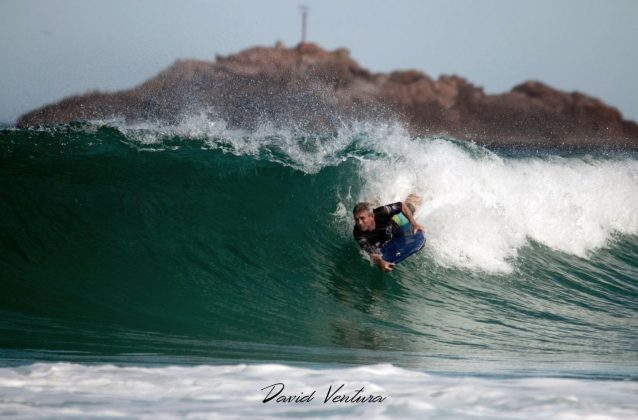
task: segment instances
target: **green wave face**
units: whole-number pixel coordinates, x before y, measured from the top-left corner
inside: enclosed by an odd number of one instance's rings
[[[243,133],[210,126],[179,128],[72,125],[48,131],[3,130],[0,135],[0,344],[5,360],[35,358],[99,360],[124,354],[157,362],[242,359],[357,363],[382,362],[444,370],[523,370],[546,362],[548,369],[593,374],[635,375],[638,357],[638,187],[638,165],[635,156],[563,155],[555,151],[491,151],[445,139],[410,139],[396,128],[363,126],[324,136],[281,130]],[[427,228],[428,240],[424,251],[385,275],[370,264],[351,238],[350,208],[359,200],[397,201],[413,190],[425,198],[416,218]]]

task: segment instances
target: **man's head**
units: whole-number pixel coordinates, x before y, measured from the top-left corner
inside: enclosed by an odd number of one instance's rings
[[[366,202],[361,202],[354,206],[353,213],[355,223],[361,231],[370,231],[374,230],[375,226],[375,222],[373,210],[371,204]]]

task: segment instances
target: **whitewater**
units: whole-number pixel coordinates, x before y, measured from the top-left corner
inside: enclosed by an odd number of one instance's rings
[[[412,138],[401,125],[364,122],[344,125],[339,131],[320,135],[266,123],[253,130],[236,129],[203,114],[190,116],[177,125],[127,124],[116,121],[71,124],[50,129],[4,129],[0,131],[0,413],[6,417],[272,418],[276,417],[345,418],[638,418],[638,157],[634,152],[521,148],[490,148],[448,138]],[[381,204],[404,199],[411,192],[424,198],[415,216],[428,236],[424,250],[385,275],[379,272],[353,242],[351,209],[359,200]],[[311,403],[264,403],[266,386],[285,383],[286,394],[317,393]],[[344,392],[387,397],[380,403],[323,403],[327,389],[343,385]]]

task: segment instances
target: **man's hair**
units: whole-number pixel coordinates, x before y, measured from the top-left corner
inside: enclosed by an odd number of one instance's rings
[[[373,211],[372,206],[370,203],[366,202],[359,202],[361,203],[357,203],[353,209],[353,215],[356,215],[362,212],[368,212],[368,213]]]

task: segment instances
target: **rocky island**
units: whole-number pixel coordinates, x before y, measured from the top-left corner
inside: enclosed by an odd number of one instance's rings
[[[638,148],[638,124],[624,119],[619,111],[597,99],[578,92],[566,93],[536,81],[527,81],[502,94],[488,95],[479,87],[458,76],[443,76],[435,80],[418,70],[398,71],[387,74],[370,72],[353,60],[346,49],[327,51],[314,44],[302,44],[289,49],[279,43],[273,47],[255,47],[230,56],[217,56],[214,61],[180,60],[155,77],[130,90],[111,93],[93,92],[67,98],[20,116],[18,127],[47,126],[76,121],[123,119],[127,122],[148,121],[175,123],[187,114],[204,111],[224,120],[231,126],[249,128],[264,121],[317,132],[332,131],[351,120],[396,120],[403,124],[413,136],[446,136],[473,141],[488,146],[504,145],[508,146]]]

